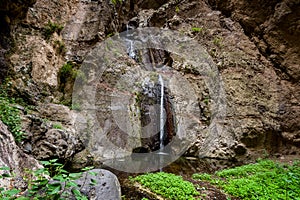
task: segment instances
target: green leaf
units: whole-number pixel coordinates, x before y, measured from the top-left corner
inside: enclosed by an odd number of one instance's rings
[[[20,193],[21,190],[15,189],[16,188],[13,189],[4,191],[2,194],[9,196],[11,196],[11,197],[16,195],[16,194]]]
[[[81,177],[82,175],[82,173],[71,173],[70,172],[69,177],[74,180],[75,179],[77,179]]]
[[[39,175],[50,173],[46,170],[48,169],[43,168],[39,168],[41,169],[38,169],[32,173],[36,176],[40,176]]]
[[[49,192],[47,193],[50,195],[57,194],[61,189],[61,184],[52,184],[54,185],[49,185],[48,188]]]
[[[11,169],[9,167],[5,166],[1,167],[0,166],[0,170],[5,170],[9,171]]]
[[[97,180],[93,179],[91,179],[91,181],[90,185],[94,186],[97,185]]]
[[[46,165],[44,166],[50,165],[50,162],[48,161],[40,161],[42,165]]]
[[[30,198],[28,197],[19,197],[14,200],[30,200]]]
[[[65,180],[66,175],[62,174],[57,174],[59,175],[56,175],[52,178],[55,180],[57,180],[61,182],[64,182]]]
[[[68,182],[67,182],[66,186],[67,188],[72,187],[78,187],[77,183],[73,182],[74,181],[70,181]]]
[[[76,198],[79,197],[81,197],[82,196],[80,191],[77,189],[72,189],[72,191]]]
[[[58,159],[52,159],[48,161],[51,163],[57,163]]]
[[[69,172],[63,169],[60,169],[59,172],[62,173],[68,174]]]
[[[96,172],[88,172],[89,174],[93,176],[97,176],[99,174]]]
[[[94,167],[92,166],[88,167],[86,167],[81,170],[83,171],[88,171],[94,169]]]
[[[6,173],[5,173],[1,175],[3,176],[2,177],[8,178],[12,176],[11,175]]]

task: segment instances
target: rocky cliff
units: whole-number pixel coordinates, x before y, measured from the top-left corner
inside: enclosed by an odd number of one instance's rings
[[[92,50],[109,37],[119,32],[125,31],[129,22],[140,27],[152,27],[167,28],[178,31],[198,42],[212,59],[219,72],[226,96],[226,113],[218,124],[217,128],[209,126],[214,116],[212,111],[213,99],[200,73],[185,65],[174,65],[181,61],[173,54],[174,63],[173,68],[186,79],[195,91],[199,110],[202,112],[198,115],[201,128],[194,131],[194,127],[186,127],[197,134],[198,140],[192,145],[187,153],[193,155],[223,159],[244,159],[260,157],[262,153],[274,154],[299,154],[300,137],[299,126],[300,113],[299,96],[299,80],[300,76],[299,57],[299,20],[297,13],[299,2],[291,0],[281,1],[242,1],[228,0],[224,1],[212,0],[157,1],[153,0],[142,1],[136,0],[110,2],[112,1],[75,0],[49,1],[41,0],[19,3],[12,0],[0,5],[1,15],[1,55],[1,82],[6,84],[10,93],[21,97],[30,104],[36,106],[33,116],[25,116],[27,122],[24,126],[31,137],[26,139],[31,142],[33,137],[39,139],[29,143],[37,150],[40,144],[48,147],[43,156],[35,151],[31,152],[38,158],[54,157],[69,151],[68,158],[73,158],[74,154],[82,149],[79,140],[89,148],[78,154],[75,162],[91,162],[98,156],[90,155],[95,147],[88,145],[87,138],[81,136],[94,129],[87,129],[77,132],[72,129],[75,125],[73,119],[76,113],[63,106],[52,105],[60,103],[70,105],[74,79],[72,75],[76,74]],[[129,58],[123,58],[110,67],[105,80],[114,82],[118,75],[135,67],[137,63]],[[65,141],[58,144],[56,140],[50,139],[53,135],[51,130],[57,122],[63,126],[64,130],[54,131],[58,138]],[[49,129],[36,131],[37,120],[41,124],[49,124]],[[106,101],[107,95],[99,92],[98,102]],[[96,152],[105,152],[105,146],[100,141]],[[112,132],[107,132],[113,140],[123,140]],[[105,84],[97,86],[100,91],[107,89]],[[100,119],[107,115],[98,112],[96,117]],[[55,145],[67,151],[55,150]],[[61,112],[68,119],[62,119]],[[61,69],[70,69],[66,73]],[[100,157],[105,155],[98,153]]]

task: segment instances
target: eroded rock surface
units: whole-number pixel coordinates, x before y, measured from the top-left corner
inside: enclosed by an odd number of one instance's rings
[[[2,123],[2,121],[0,121],[0,143],[1,141],[0,150],[0,165],[1,167],[5,166],[10,168],[16,175],[16,178],[25,174],[26,170],[30,169],[34,170],[42,167],[38,162],[38,161],[31,156],[30,156],[26,154],[19,148],[15,142],[13,135],[8,131],[7,126]],[[6,187],[9,185],[9,180],[7,180],[8,182],[5,182],[5,179],[1,179],[0,186],[2,186]],[[3,171],[0,172],[3,173]]]
[[[75,153],[79,152],[84,148],[81,141],[75,132],[74,128],[71,127],[74,126],[73,120],[74,114],[68,107],[62,105],[52,104],[42,104],[38,109],[39,113],[34,114],[30,115],[26,115],[27,122],[23,126],[27,133],[26,139],[23,143],[23,147],[25,151],[32,154],[36,159],[42,160],[56,158],[67,161],[71,160]]]

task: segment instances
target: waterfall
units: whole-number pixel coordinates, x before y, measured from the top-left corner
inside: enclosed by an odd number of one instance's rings
[[[129,30],[133,29],[133,27],[127,24],[126,27],[126,34],[127,38],[126,36],[127,48],[127,52],[130,58],[131,57],[133,59],[137,58],[136,57],[136,54],[134,50],[134,47],[132,39],[130,39],[130,35],[131,36],[133,35],[129,34]]]
[[[160,85],[160,90],[161,88],[160,92],[161,96],[160,94],[160,123],[159,122],[160,128],[160,150],[162,150],[164,146],[164,83],[163,79],[161,75],[159,75],[159,80],[158,78]]]

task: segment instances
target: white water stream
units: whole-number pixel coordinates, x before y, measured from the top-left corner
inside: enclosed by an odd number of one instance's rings
[[[161,93],[160,100],[160,150],[162,150],[164,146],[163,142],[164,140],[164,83],[163,79],[161,75],[160,74],[158,79],[161,87],[160,90],[161,88],[160,95]]]

